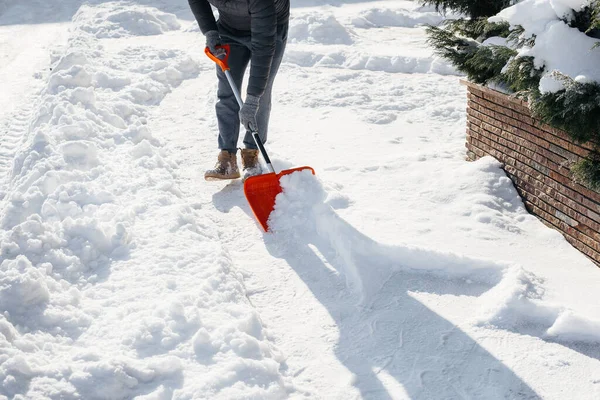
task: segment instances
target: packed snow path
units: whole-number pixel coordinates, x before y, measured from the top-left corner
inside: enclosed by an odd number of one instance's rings
[[[600,284],[600,271],[556,233],[527,214],[508,178],[493,159],[464,162],[465,94],[452,67],[434,57],[426,46],[423,24],[442,21],[438,13],[408,1],[363,2],[294,1],[287,52],[277,80],[269,147],[276,169],[310,164],[318,175],[297,174],[287,177],[272,220],[274,233],[262,234],[243,196],[241,182],[205,183],[201,173],[216,160],[215,67],[203,55],[203,39],[185,3],[156,0],[99,2],[33,0],[26,5],[9,1],[0,6],[1,83],[0,143],[0,399],[284,399],[459,399],[594,399],[600,397],[600,309],[596,298]]]

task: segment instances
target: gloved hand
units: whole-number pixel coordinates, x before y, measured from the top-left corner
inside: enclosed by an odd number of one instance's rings
[[[217,46],[221,45],[221,39],[218,31],[214,30],[206,32],[205,37],[206,41],[206,45],[209,49],[212,54],[217,57],[220,57],[225,54],[225,49],[217,49]]]
[[[247,95],[246,99],[239,113],[240,121],[243,126],[248,130],[255,131],[257,130],[257,126],[256,117],[259,105],[260,98],[252,95]]]

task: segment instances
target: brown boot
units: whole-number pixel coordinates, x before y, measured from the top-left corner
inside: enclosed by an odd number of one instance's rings
[[[259,150],[255,149],[241,149],[241,156],[243,172],[243,176],[242,180],[244,181],[249,177],[262,174],[262,169],[258,157]]]
[[[218,160],[214,168],[206,171],[204,176],[206,180],[222,180],[235,179],[240,178],[240,173],[237,164],[236,154],[227,152],[226,150],[221,150],[218,156]]]

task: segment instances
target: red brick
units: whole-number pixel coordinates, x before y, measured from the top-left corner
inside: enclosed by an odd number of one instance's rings
[[[546,130],[540,128],[548,125],[541,124],[528,115],[515,113],[511,111],[502,111],[501,107],[484,99],[475,101],[470,102],[477,104],[477,111],[482,113],[502,122],[535,135],[559,146],[565,150],[583,157],[587,156],[592,146],[588,145],[589,149],[579,145],[575,144],[567,134],[562,131],[560,135],[556,135]]]

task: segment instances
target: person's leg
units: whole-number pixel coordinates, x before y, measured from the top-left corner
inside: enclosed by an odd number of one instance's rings
[[[288,24],[278,26],[276,46],[274,55],[270,70],[269,76],[264,94],[261,96],[257,116],[257,127],[260,139],[264,143],[266,143],[267,139],[271,105],[272,87],[284,54],[287,38]],[[250,131],[247,131],[244,137],[244,147],[248,149],[257,149],[257,147]]]
[[[230,85],[224,72],[217,65],[218,89],[217,93],[218,99],[215,107],[219,129],[218,144],[220,151],[215,168],[205,171],[205,180],[234,179],[241,177],[237,163],[237,144],[239,133],[239,106]],[[229,34],[219,26],[222,43],[230,45],[230,54],[227,62],[233,79],[239,91],[246,68],[250,59],[250,51],[242,39]]]
[[[218,141],[218,148],[222,150],[226,150],[232,153],[236,153],[240,126],[239,113],[240,108],[224,72],[217,65],[218,89],[217,94],[218,100],[215,107],[218,123],[219,132]],[[244,73],[250,59],[250,51],[246,45],[236,42],[235,39],[228,36],[222,36],[222,40],[223,44],[229,44],[231,49],[228,64],[230,68],[230,73],[239,91],[242,84]]]

